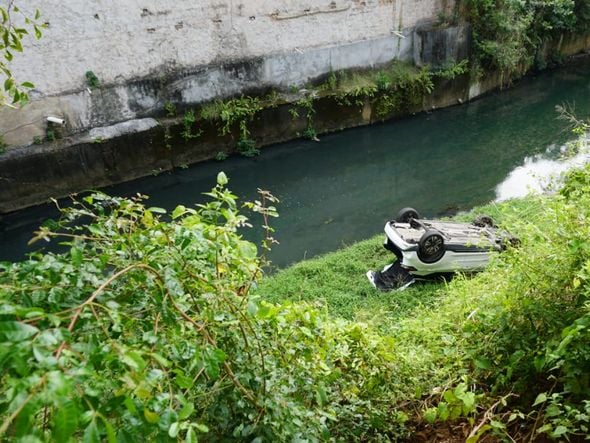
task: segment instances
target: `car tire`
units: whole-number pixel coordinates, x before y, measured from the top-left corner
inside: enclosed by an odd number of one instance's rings
[[[508,235],[502,239],[502,250],[505,250],[509,248],[517,248],[521,246],[521,240],[517,237],[512,235]]]
[[[484,215],[480,215],[476,217],[472,223],[475,226],[485,228],[483,227],[488,227],[495,228],[496,226],[493,220],[490,216]]]
[[[396,222],[403,223],[409,223],[411,219],[419,219],[420,215],[418,211],[413,208],[409,207],[405,207],[399,211],[395,220]]]
[[[444,256],[445,252],[444,238],[441,233],[435,230],[427,230],[422,236],[419,241],[418,250],[418,258],[423,262],[429,264],[437,262]]]

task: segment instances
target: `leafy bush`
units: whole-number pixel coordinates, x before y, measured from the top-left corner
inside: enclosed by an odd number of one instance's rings
[[[588,0],[545,0],[539,1],[501,0],[469,0],[466,2],[467,20],[473,25],[476,59],[486,68],[499,69],[504,76],[505,81],[509,81],[516,74],[522,73],[531,67],[535,58],[540,66],[544,63],[540,51],[544,42],[558,37],[565,32],[586,32],[590,19]]]
[[[254,245],[242,239],[237,230],[249,225],[245,216],[239,214],[235,196],[224,187],[228,179],[220,172],[217,186],[208,194],[212,200],[193,209],[179,206],[167,217],[162,209],[143,205],[143,198],[125,199],[94,193],[62,211],[61,220],[45,224],[36,234],[35,241],[62,239],[70,249],[64,254],[38,254],[23,262],[0,264],[0,427],[0,438],[51,441],[156,441],[179,438],[193,443],[204,433],[206,438],[266,441],[389,438],[403,436],[406,416],[395,409],[396,399],[389,387],[398,370],[391,341],[375,333],[366,325],[333,319],[310,304],[277,306],[258,301],[249,294],[253,282],[261,276],[261,260]],[[263,245],[266,249],[273,242],[267,220],[276,215],[273,196],[261,190],[261,198],[247,206],[262,215],[268,235]]]

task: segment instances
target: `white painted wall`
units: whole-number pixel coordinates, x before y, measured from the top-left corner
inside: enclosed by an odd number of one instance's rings
[[[40,9],[48,27],[41,41],[27,40],[24,54],[18,54],[11,65],[14,75],[21,81],[32,81],[36,86],[33,103],[20,112],[0,110],[0,131],[11,145],[31,142],[33,133],[42,134],[42,118],[49,113],[65,116],[74,131],[136,117],[139,108],[146,112],[161,105],[158,96],[126,87],[131,81],[142,78],[164,79],[189,104],[219,96],[233,94],[259,81],[271,85],[302,84],[310,78],[337,69],[382,63],[395,58],[411,58],[411,38],[405,40],[391,31],[400,31],[408,37],[413,27],[421,22],[435,20],[437,12],[452,5],[452,0],[48,0],[21,0],[22,8]],[[260,57],[261,63],[257,79],[230,75],[214,68],[226,62]],[[112,87],[112,96],[96,98],[85,92],[86,82],[84,73],[92,70],[104,85]],[[29,129],[14,129],[32,122]],[[5,6],[9,0],[0,0]]]

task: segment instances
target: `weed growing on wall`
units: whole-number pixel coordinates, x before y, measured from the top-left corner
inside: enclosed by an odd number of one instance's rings
[[[184,113],[183,119],[183,129],[180,135],[186,140],[194,139],[199,137],[202,135],[202,131],[199,127],[195,132],[194,127],[196,120],[195,112],[193,110],[189,110]]]
[[[216,154],[215,159],[215,160],[219,161],[223,161],[227,159],[228,157],[227,153],[223,152],[224,151],[220,151]]]
[[[291,115],[295,118],[299,117],[299,113],[296,108],[300,108],[304,114],[306,121],[306,127],[302,135],[306,138],[312,140],[317,141],[317,134],[313,124],[313,118],[315,111],[313,103],[315,99],[314,93],[309,95],[299,100],[295,104],[295,108],[290,109]]]
[[[445,63],[439,67],[435,68],[431,70],[431,75],[434,77],[441,78],[447,80],[452,80],[461,75],[463,75],[470,71],[468,66],[469,62],[467,59],[465,59],[459,62],[449,62]]]
[[[98,78],[94,72],[92,71],[87,71],[85,74],[86,81],[87,85],[89,88],[93,89],[99,86],[100,82]]]
[[[237,149],[242,155],[249,156],[254,156],[259,153],[255,141],[251,138],[251,134],[248,125],[253,119],[256,113],[263,109],[259,98],[246,96],[241,96],[240,98],[232,99],[225,101],[218,100],[213,103],[204,106],[201,111],[201,117],[206,120],[215,121],[219,122],[219,131],[220,135],[226,135],[230,133],[237,123],[239,133],[239,138],[237,144]]]
[[[176,107],[173,102],[168,101],[164,104],[164,108],[166,112],[166,116],[169,117],[174,117],[177,115],[177,111]]]
[[[0,154],[4,153],[6,150],[8,146],[4,139],[3,135],[0,134]]]
[[[341,105],[363,107],[367,102],[374,105],[379,118],[384,118],[394,112],[404,112],[420,104],[425,96],[431,93],[434,87],[432,80],[433,74],[426,68],[419,69],[411,65],[395,61],[386,68],[376,72],[356,73],[349,74],[341,73],[337,83],[337,89],[332,88],[335,76],[330,83],[330,78],[318,88],[325,95],[333,95]]]
[[[45,140],[48,142],[52,142],[56,140],[57,138],[56,134],[53,128],[52,128],[48,126],[46,129],[45,136]]]

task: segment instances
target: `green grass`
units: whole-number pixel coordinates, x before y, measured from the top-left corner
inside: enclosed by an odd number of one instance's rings
[[[380,270],[395,259],[392,253],[383,248],[383,234],[322,256],[301,262],[262,280],[256,293],[271,302],[296,301],[318,302],[326,306],[332,315],[350,320],[368,322],[378,327],[384,332],[390,331],[400,319],[411,317],[429,308],[436,308],[448,294],[448,287],[446,282],[420,282],[403,291],[383,292],[371,287],[365,275],[367,269]],[[470,212],[457,216],[457,220],[468,221],[472,220],[479,214],[488,214],[498,223],[508,224],[513,227],[521,220],[533,219],[540,210],[537,203],[532,200],[515,200],[505,204],[491,204],[477,208]]]
[[[326,306],[332,315],[352,320],[367,322],[377,325],[387,330],[389,324],[397,319],[410,315],[412,311],[433,305],[443,294],[439,291],[445,286],[435,283],[417,285],[404,291],[386,293],[373,288],[365,276],[366,271],[370,269],[379,270],[395,258],[392,253],[382,247],[383,236],[379,236],[357,243],[349,247],[321,257],[301,262],[262,281],[257,292],[270,302],[279,303],[287,300],[294,301],[318,302]]]
[[[273,303],[289,301],[319,303],[325,306],[331,316],[364,323],[390,341],[396,368],[387,388],[400,407],[416,420],[416,411],[450,401],[441,395],[448,389],[467,383],[471,392],[478,398],[476,406],[467,414],[472,420],[503,396],[512,395],[495,413],[498,435],[509,433],[518,441],[535,435],[535,427],[544,424],[543,432],[549,435],[567,430],[570,435],[584,429],[583,419],[572,419],[572,411],[583,411],[583,399],[590,399],[590,383],[580,375],[590,373],[590,353],[586,351],[586,325],[590,323],[590,167],[571,174],[563,192],[552,196],[533,197],[479,207],[468,213],[457,216],[457,220],[469,221],[481,213],[491,216],[501,228],[520,238],[522,245],[497,255],[486,270],[472,276],[459,275],[449,283],[415,284],[406,290],[386,293],[374,289],[364,276],[367,269],[379,269],[395,258],[383,248],[381,235],[327,255],[300,263],[263,280],[257,290],[258,295]],[[552,409],[545,415],[546,403],[533,404],[538,395],[554,396]],[[520,419],[508,425],[505,418],[516,409],[524,412]]]

